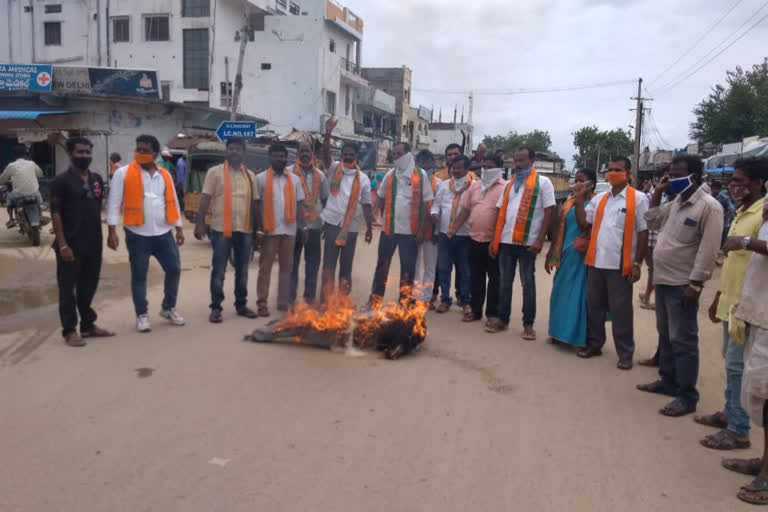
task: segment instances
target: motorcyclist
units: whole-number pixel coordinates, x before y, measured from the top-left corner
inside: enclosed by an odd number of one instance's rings
[[[12,188],[7,197],[7,205],[10,220],[6,224],[7,228],[12,228],[16,225],[16,221],[14,217],[14,199],[33,195],[37,196],[38,204],[42,204],[42,197],[39,191],[39,186],[38,179],[43,176],[42,170],[36,163],[26,158],[27,154],[27,147],[23,144],[17,144],[12,149],[12,155],[14,159],[0,175],[0,184],[11,182]]]

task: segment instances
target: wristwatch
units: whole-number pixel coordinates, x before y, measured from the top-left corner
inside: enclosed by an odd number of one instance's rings
[[[751,237],[749,236],[747,236],[742,238],[742,245],[743,249],[747,250],[748,249],[751,242]]]

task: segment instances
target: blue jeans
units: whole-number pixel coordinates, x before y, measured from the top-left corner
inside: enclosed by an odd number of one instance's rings
[[[150,256],[154,256],[165,272],[164,289],[164,298],[162,304],[162,310],[173,310],[176,306],[181,270],[180,259],[178,247],[171,231],[159,236],[144,236],[138,235],[126,229],[126,246],[128,250],[131,270],[131,284],[132,294],[136,316],[148,313],[148,304],[146,296],[147,282],[147,276]]]
[[[414,235],[395,234],[387,235],[382,231],[379,238],[378,257],[372,285],[372,295],[371,299],[384,297],[391,263],[395,250],[399,250],[400,266],[400,301],[412,296],[409,288],[413,288],[418,250],[418,244]]]
[[[535,321],[536,311],[535,254],[529,252],[527,247],[521,245],[501,244],[498,257],[500,277],[499,288],[499,320],[504,324],[509,324],[510,319],[513,285],[516,267],[519,262],[523,293],[523,326],[532,326]]]
[[[450,294],[452,269],[456,265],[458,286],[458,299],[462,305],[470,305],[470,277],[469,254],[470,238],[466,236],[455,236],[450,240],[445,233],[440,233],[438,241],[438,264],[441,294],[441,303],[452,304],[452,299]]]
[[[210,308],[214,310],[221,310],[223,301],[225,297],[223,288],[225,279],[225,275],[230,253],[234,254],[233,258],[235,278],[235,309],[239,312],[245,309],[247,301],[247,291],[249,264],[253,250],[253,237],[252,233],[233,232],[231,238],[225,238],[222,232],[212,230],[210,236],[213,251],[212,268],[210,282],[211,303]]]
[[[699,366],[698,328],[697,317],[699,305],[683,306],[680,299],[688,285],[676,286],[656,285],[656,313],[660,355],[659,374],[667,388],[676,391],[677,398],[686,405],[696,405],[699,399],[699,394],[696,388]]]
[[[726,378],[725,403],[724,413],[728,418],[728,430],[743,436],[748,436],[750,429],[749,416],[741,406],[740,400],[741,394],[742,377],[744,369],[744,345],[736,343],[729,335],[728,330],[729,326],[728,322],[723,322],[724,331],[723,338],[723,357],[725,358]]]

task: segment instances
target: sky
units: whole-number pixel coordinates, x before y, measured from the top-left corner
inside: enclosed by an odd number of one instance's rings
[[[468,114],[468,90],[476,91],[474,105],[475,145],[486,135],[505,134],[510,131],[527,132],[535,129],[548,130],[553,140],[552,148],[572,166],[573,132],[584,126],[597,125],[601,130],[626,129],[635,124],[634,102],[630,98],[637,95],[637,78],[645,79],[644,96],[653,98],[643,145],[669,149],[687,146],[693,107],[707,96],[712,86],[725,81],[726,71],[737,66],[748,68],[768,57],[768,18],[694,75],[671,87],[768,13],[767,0],[530,0],[523,2],[504,0],[416,0],[381,2],[370,0],[346,0],[342,2],[364,20],[363,65],[367,67],[398,67],[406,64],[413,72],[412,105],[434,106],[436,119],[441,106],[443,122],[452,120],[454,106]],[[627,82],[609,87],[565,92],[516,95],[489,95],[482,92],[577,86],[609,82]],[[467,91],[463,94],[446,94],[433,91]],[[704,36],[686,56],[685,52]]]

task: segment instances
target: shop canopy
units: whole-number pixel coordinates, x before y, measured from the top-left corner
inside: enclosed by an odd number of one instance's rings
[[[0,120],[36,120],[41,116],[47,115],[68,114],[72,113],[71,111],[65,110],[48,111],[28,110],[30,111],[22,110],[0,110]]]

